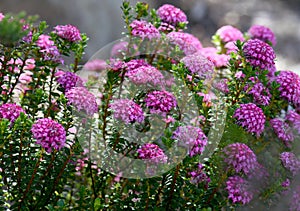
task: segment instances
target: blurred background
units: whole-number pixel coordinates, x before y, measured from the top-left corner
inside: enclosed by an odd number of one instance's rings
[[[156,0],[150,1],[144,0],[152,7],[158,8],[161,5],[167,3],[173,4],[186,12],[189,20],[188,31],[192,33],[200,39],[204,46],[211,46],[210,38],[221,25],[229,24],[235,26],[244,32],[253,24],[258,24],[267,26],[273,30],[276,35],[278,44],[275,48],[277,55],[277,65],[278,69],[289,69],[300,73],[300,0],[252,0],[250,1],[236,0]],[[0,0],[0,11],[4,13],[11,12],[16,13],[21,11],[25,11],[30,15],[38,14],[42,20],[46,20],[51,27],[60,24],[72,24],[78,27],[81,32],[85,32],[90,39],[85,60],[92,56],[95,52],[107,44],[117,39],[122,37],[123,26],[124,26],[120,7],[123,0],[28,0]],[[136,0],[131,0],[132,4],[136,4]]]

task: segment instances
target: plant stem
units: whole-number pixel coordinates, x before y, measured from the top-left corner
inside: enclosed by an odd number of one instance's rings
[[[166,207],[166,210],[170,210],[170,206],[172,202],[173,195],[176,183],[178,175],[179,175],[180,164],[179,163],[176,167],[176,170],[175,170],[173,179],[170,191],[170,193]]]

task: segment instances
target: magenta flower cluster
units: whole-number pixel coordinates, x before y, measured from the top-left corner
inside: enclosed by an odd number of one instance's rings
[[[191,183],[196,185],[200,183],[203,183],[207,189],[208,184],[211,181],[209,177],[204,170],[204,168],[202,164],[198,164],[198,168],[196,170],[189,173],[191,177],[190,180]]]
[[[272,47],[266,43],[258,39],[250,39],[244,44],[243,49],[244,56],[246,57],[246,61],[250,63],[253,67],[256,67],[262,70],[268,70],[272,68],[275,64],[274,60],[276,56],[274,51]]]
[[[293,194],[291,198],[290,203],[289,211],[300,211],[300,185],[298,185],[293,192]]]
[[[216,35],[220,36],[221,41],[225,43],[239,40],[242,41],[244,41],[243,33],[241,31],[234,27],[230,25],[227,25],[223,26],[217,30]]]
[[[284,142],[285,144],[285,145],[289,146],[291,144],[288,144],[294,140],[294,136],[291,129],[289,125],[281,119],[279,118],[275,118],[270,120],[270,123],[274,131],[278,138]]]
[[[188,147],[189,149],[189,153],[190,157],[197,156],[195,155],[200,155],[204,150],[204,149],[208,142],[208,139],[204,133],[200,128],[192,126],[179,126],[174,132],[171,138],[179,141],[179,145],[183,145]]]
[[[261,82],[257,81],[256,81],[254,85],[250,89],[247,93],[253,96],[254,103],[258,105],[262,105],[266,106],[269,105],[271,98],[272,97],[268,88],[264,86]]]
[[[181,60],[189,70],[192,74],[195,74],[201,78],[204,79],[209,78],[207,79],[211,78],[214,72],[214,66],[213,62],[207,59],[206,57],[199,53],[195,53],[195,54],[188,55],[186,56]]]
[[[256,156],[252,150],[245,144],[241,143],[234,143],[225,147],[223,150],[225,157],[224,161],[230,166],[231,166],[235,169],[236,173],[242,172],[246,175],[248,175],[254,170],[257,165],[257,160]]]
[[[279,90],[280,92],[280,96],[285,99],[289,102],[295,105],[298,105],[300,102],[300,76],[295,73],[291,71],[280,71],[279,75],[276,77],[276,81],[279,85],[280,84]]]
[[[280,159],[282,163],[283,166],[288,170],[295,176],[300,170],[300,160],[294,153],[290,152],[284,152],[280,154]]]
[[[273,32],[270,28],[260,25],[252,25],[248,31],[248,33],[252,39],[257,39],[261,40],[265,42],[270,42],[274,47],[276,44],[276,38]]]
[[[264,130],[266,118],[261,108],[260,108],[256,105],[252,103],[247,103],[249,104],[241,104],[239,108],[237,109],[236,110],[233,116],[233,117],[237,119],[237,123],[246,129],[249,133],[253,133],[257,135],[259,137]]]
[[[147,62],[146,60],[142,59],[133,59],[131,60],[126,63],[126,67],[127,71],[131,71],[137,68],[144,66],[150,66]]]
[[[65,93],[65,97],[68,99],[68,103],[69,105],[72,104],[78,111],[82,111],[86,113],[87,115],[91,116],[96,113],[98,112],[98,105],[97,105],[95,96],[84,87],[74,87]]]
[[[72,72],[66,71],[68,72],[65,72],[57,78],[57,81],[60,85],[65,91],[66,92],[73,88],[74,87],[83,87],[83,81],[79,76]]]
[[[94,71],[96,72],[104,70],[108,67],[108,65],[106,61],[99,59],[96,59],[89,61],[84,65],[83,69],[89,71]]]
[[[154,86],[162,84],[164,77],[160,71],[156,68],[152,66],[148,65],[146,66],[141,66],[134,69],[132,69],[126,72],[125,76],[126,76],[134,83],[138,85],[145,84],[150,84]]]
[[[152,24],[143,20],[134,20],[130,25],[131,29],[131,33],[134,37],[135,36],[139,37],[143,39],[147,38],[150,39],[156,38],[160,38],[160,34],[159,30],[155,28]]]
[[[146,105],[150,110],[151,113],[161,114],[164,115],[169,112],[178,105],[175,97],[172,93],[165,91],[153,91],[148,93],[144,101],[145,101]]]
[[[163,151],[158,145],[150,143],[147,143],[143,145],[137,150],[138,156],[139,159],[143,159],[148,160],[153,163],[166,163],[168,158],[167,157],[164,153]]]
[[[291,111],[287,111],[289,112],[287,113],[285,118],[289,125],[298,132],[299,136],[300,134],[300,113],[299,115],[296,111],[292,110],[289,110]]]
[[[166,5],[162,5],[157,11],[157,13],[162,22],[167,23],[174,26],[177,26],[178,23],[187,23],[187,17],[185,13],[180,9],[175,7],[175,6],[168,4],[164,4]]]
[[[52,152],[53,149],[57,150],[61,150],[64,147],[66,139],[66,132],[63,126],[57,122],[51,119],[45,118],[36,121],[32,126],[31,131],[33,135],[33,138],[37,140],[37,144],[41,145],[48,153]]]
[[[253,198],[253,194],[251,190],[250,191],[250,186],[248,182],[246,180],[239,176],[231,176],[233,177],[229,177],[226,183],[226,189],[228,193],[228,199],[232,200],[233,203],[240,203],[245,204],[249,203],[252,199]]]
[[[178,46],[185,54],[185,55],[189,55],[195,53],[201,49],[202,49],[202,45],[198,38],[191,34],[183,32],[169,32],[171,33],[167,34],[167,37],[171,43]]]
[[[25,113],[25,112],[21,106],[14,103],[5,103],[0,106],[0,119],[7,119],[12,123],[14,123],[16,119],[20,116],[21,113]]]
[[[54,28],[55,31],[54,31],[58,36],[71,42],[74,42],[82,40],[82,38],[80,32],[75,26],[69,24],[67,25],[58,25],[55,27]]]
[[[41,34],[36,42],[37,46],[40,48],[40,52],[43,54],[43,58],[46,60],[50,60],[55,62],[62,63],[64,62],[58,49],[54,42],[50,39],[51,37],[47,35]]]
[[[134,101],[126,99],[116,99],[118,100],[114,100],[114,102],[110,104],[110,107],[113,111],[114,118],[117,119],[121,120],[128,124],[131,123],[137,122],[140,123],[144,121],[144,114],[142,108],[137,104]]]

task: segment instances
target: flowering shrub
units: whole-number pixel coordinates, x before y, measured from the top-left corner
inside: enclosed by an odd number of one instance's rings
[[[0,206],[7,210],[214,210],[259,206],[262,210],[275,208],[281,202],[293,210],[300,210],[299,189],[300,160],[299,155],[300,111],[300,77],[291,70],[276,70],[276,57],[273,47],[277,40],[271,29],[257,24],[244,33],[232,26],[222,26],[211,39],[214,46],[204,47],[197,37],[184,31],[188,25],[188,18],[182,10],[169,4],[150,10],[147,4],[138,2],[134,7],[125,1],[122,5],[123,16],[127,30],[125,39],[113,45],[106,57],[94,58],[83,65],[82,57],[88,40],[87,36],[73,25],[59,25],[50,30],[44,22],[38,22],[35,17],[26,17],[23,13],[16,16],[0,13]]]

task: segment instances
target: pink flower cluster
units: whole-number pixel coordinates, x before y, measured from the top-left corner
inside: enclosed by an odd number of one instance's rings
[[[290,201],[290,205],[289,210],[292,211],[300,211],[300,186],[298,185],[293,192],[293,193],[292,197]]]
[[[108,67],[108,65],[106,61],[99,59],[96,59],[89,61],[84,65],[83,69],[89,71],[94,71],[96,72],[104,70]]]
[[[154,86],[162,84],[164,77],[160,71],[154,67],[149,65],[145,66],[141,66],[134,69],[132,69],[126,72],[125,76],[126,76],[134,83],[138,85],[145,84],[150,84]]]
[[[57,81],[60,85],[65,91],[66,92],[73,88],[74,87],[82,87],[83,85],[83,81],[79,76],[72,72],[66,71],[68,72],[65,72],[57,78]]]
[[[143,145],[137,150],[138,156],[139,159],[143,159],[148,160],[153,163],[166,163],[168,158],[167,157],[164,153],[162,149],[158,146],[155,144],[149,143],[147,143]]]
[[[60,53],[57,47],[54,42],[50,39],[51,37],[47,35],[41,34],[43,35],[40,35],[36,43],[39,48],[40,48],[40,52],[43,54],[43,58],[46,60],[49,60],[60,63],[63,63],[63,61],[61,57]]]
[[[254,170],[257,165],[257,160],[256,156],[252,150],[245,144],[241,143],[234,143],[225,147],[223,150],[225,157],[224,161],[235,169],[236,173],[242,172],[246,175],[248,175]]]
[[[58,36],[71,42],[74,42],[82,40],[82,38],[80,32],[75,26],[69,24],[67,25],[58,25],[55,27],[54,28],[55,31],[54,31]]]
[[[157,11],[157,13],[160,18],[162,22],[167,23],[174,26],[177,26],[178,23],[187,23],[187,17],[184,12],[180,9],[175,7],[175,6],[168,4],[163,4]]]
[[[280,84],[279,90],[280,92],[280,96],[293,104],[296,105],[300,104],[300,76],[295,73],[291,71],[280,71],[279,75],[276,77],[276,81],[279,85]]]
[[[189,153],[190,157],[191,157],[202,154],[203,151],[208,142],[208,139],[204,133],[200,128],[192,126],[179,126],[174,132],[171,139],[175,139],[179,141],[179,145],[183,144],[183,145],[188,147],[189,149]]]
[[[98,105],[97,105],[95,96],[84,87],[74,87],[65,93],[65,97],[68,99],[68,103],[69,105],[71,104],[79,111],[84,111],[87,115],[91,116],[96,113],[98,112]]]
[[[185,55],[189,55],[195,53],[201,49],[202,47],[202,45],[198,38],[191,34],[183,32],[169,32],[171,33],[167,34],[167,37],[171,43],[178,46],[185,54]]]
[[[175,97],[172,93],[165,91],[153,91],[149,93],[148,93],[144,101],[145,101],[147,107],[150,108],[150,112],[152,113],[156,113],[164,115],[169,112],[178,105]]]
[[[300,136],[300,114],[299,114],[295,111],[294,110],[290,110],[286,115],[285,120],[286,118],[286,120],[292,128],[296,130]]]
[[[130,25],[131,29],[131,33],[134,37],[135,36],[139,37],[143,39],[147,38],[150,39],[156,38],[160,38],[160,34],[158,29],[157,29],[150,23],[143,20],[134,20]]]
[[[282,163],[282,165],[294,175],[294,176],[299,173],[300,169],[300,160],[294,153],[290,152],[284,152],[280,154],[280,159]]]
[[[203,55],[199,53],[194,53],[196,54],[191,54],[186,56],[181,60],[189,70],[192,74],[196,74],[198,76],[203,79],[211,79],[214,72],[214,64],[204,56]]]
[[[243,49],[244,56],[246,57],[247,62],[248,62],[254,67],[256,67],[262,70],[268,70],[272,68],[275,64],[274,60],[276,56],[274,51],[272,47],[266,43],[258,39],[250,39],[244,44]]]
[[[126,99],[116,99],[118,100],[114,100],[114,102],[110,104],[110,108],[113,110],[114,118],[117,119],[121,120],[128,124],[131,123],[137,122],[140,123],[144,121],[144,114],[142,108],[137,104],[134,101]]]
[[[233,203],[240,203],[245,204],[249,203],[252,199],[253,198],[253,194],[251,190],[250,191],[250,186],[248,182],[246,180],[239,176],[231,176],[233,177],[229,177],[226,183],[226,189],[228,193],[228,199],[231,199]]]
[[[198,164],[198,168],[196,170],[189,173],[191,177],[190,181],[191,183],[197,185],[195,184],[204,183],[207,189],[208,184],[211,181],[209,177],[204,170],[204,168],[202,164]]]
[[[274,131],[278,138],[282,140],[285,144],[285,145],[289,146],[291,144],[288,144],[294,140],[294,136],[289,125],[285,122],[279,118],[275,118],[271,120],[270,119],[270,123]]]
[[[276,44],[276,38],[273,32],[270,28],[260,25],[252,25],[248,31],[248,33],[252,39],[257,39],[261,40],[265,42],[270,42],[274,47]]]
[[[258,105],[262,105],[266,106],[269,105],[271,98],[272,97],[268,88],[264,86],[261,82],[254,79],[253,80],[254,84],[247,93],[253,96],[254,103]]]
[[[224,26],[223,26],[217,30],[216,35],[219,35],[222,42],[226,43],[228,42],[240,40],[240,41],[244,41],[244,38],[242,32],[236,28],[230,25],[226,25]]]
[[[12,123],[14,123],[16,119],[20,116],[21,113],[25,113],[25,112],[22,107],[14,103],[5,103],[0,106],[0,119],[7,119]]]
[[[52,152],[52,149],[59,150],[60,150],[64,147],[66,139],[66,132],[63,126],[57,122],[51,119],[45,118],[44,119],[40,119],[35,122],[32,126],[31,131],[33,135],[33,138],[37,140],[37,144],[41,145],[48,153]]]
[[[234,112],[233,118],[237,118],[237,123],[246,129],[249,133],[253,133],[257,135],[259,137],[264,130],[266,118],[261,108],[260,108],[256,105],[252,103],[248,103],[246,104],[242,104],[241,103],[240,108],[236,109],[235,114]]]

